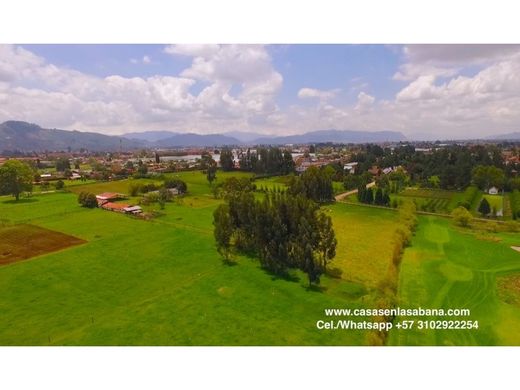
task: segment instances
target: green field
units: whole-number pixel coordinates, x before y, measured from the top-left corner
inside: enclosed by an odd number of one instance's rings
[[[520,253],[512,250],[511,245],[520,245],[520,237],[516,234],[496,234],[484,236],[454,227],[448,219],[429,216],[420,217],[419,227],[411,247],[406,249],[401,265],[399,295],[400,306],[414,308],[467,308],[471,310],[470,320],[479,320],[479,330],[399,330],[394,328],[390,334],[390,343],[394,345],[520,345],[520,307],[508,304],[497,297],[497,276],[516,275],[520,272]],[[438,319],[466,319],[465,317]]]
[[[398,194],[391,197],[401,200],[411,200],[415,202],[419,211],[433,212],[438,213],[448,213],[458,206],[458,202],[462,199],[463,193],[459,192],[436,189],[418,188],[407,188]]]
[[[60,192],[38,195],[15,202],[12,197],[0,197],[0,222],[6,227],[28,224],[84,240],[82,244],[29,258],[23,261],[0,266],[0,345],[365,345],[369,343],[369,332],[361,330],[337,331],[315,329],[316,320],[327,320],[323,311],[327,308],[376,307],[376,289],[389,270],[397,215],[396,211],[338,203],[322,207],[332,218],[338,241],[337,256],[329,266],[330,276],[322,277],[320,288],[308,289],[305,275],[296,272],[286,279],[275,277],[261,269],[255,259],[240,255],[235,266],[225,265],[215,249],[211,214],[222,200],[215,199],[204,174],[200,172],[183,172],[166,175],[187,181],[189,194],[166,205],[162,216],[147,221],[104,210],[80,208],[77,202],[77,192],[127,192],[130,180],[91,183],[71,188],[72,193]],[[519,307],[498,301],[494,283],[495,275],[507,276],[520,265],[520,254],[508,247],[520,244],[514,235],[500,234],[501,242],[479,239],[455,229],[445,219],[421,218],[418,232],[411,247],[406,250],[402,266],[400,296],[405,304],[426,306],[438,303],[430,300],[451,286],[439,304],[470,305],[486,330],[462,339],[467,344],[520,344],[518,336],[507,335],[506,326],[519,326]],[[457,344],[457,337],[391,333],[391,344]],[[518,292],[505,281],[501,290],[513,303]],[[252,176],[244,173],[218,171],[217,182],[231,176]],[[255,182],[283,185],[285,178],[267,178]],[[467,274],[466,268],[471,270],[472,282],[457,280]],[[480,295],[487,297],[482,307],[475,303]]]
[[[373,272],[366,278],[352,278],[347,271],[342,277],[323,277],[320,289],[308,289],[306,278],[297,272],[288,280],[274,277],[262,270],[254,259],[241,256],[235,266],[224,265],[214,246],[212,231],[212,213],[219,202],[210,195],[211,189],[200,172],[190,172],[179,175],[194,193],[177,202],[167,204],[164,216],[148,222],[99,209],[90,210],[78,207],[75,193],[57,193],[35,196],[17,203],[8,197],[0,197],[0,216],[11,224],[28,223],[71,235],[88,242],[78,246],[0,267],[0,306],[2,313],[0,324],[0,345],[359,345],[366,344],[367,333],[363,331],[336,332],[315,330],[316,321],[324,318],[323,309],[333,307],[357,307],[365,305],[372,280],[377,273],[377,265],[366,266]],[[366,209],[333,204],[328,210],[338,225],[339,250],[337,264],[333,262],[330,267],[342,267],[363,259],[369,249],[369,243],[362,244],[363,235],[341,229],[370,216]],[[91,191],[119,191],[126,187],[123,181],[84,185]],[[363,253],[356,255],[357,249],[347,249],[356,246]],[[350,240],[361,240],[354,245]],[[228,175],[219,173],[219,179]]]

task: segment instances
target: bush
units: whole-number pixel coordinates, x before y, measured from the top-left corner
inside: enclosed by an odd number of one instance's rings
[[[468,227],[472,218],[472,216],[470,212],[465,208],[461,206],[458,207],[452,211],[451,215],[455,223],[456,224],[463,227]]]
[[[94,193],[82,192],[78,195],[78,202],[82,207],[93,208],[94,208],[98,206],[97,199]]]
[[[63,181],[62,180],[58,180],[55,184],[55,186],[56,190],[60,190],[64,189],[65,185]]]

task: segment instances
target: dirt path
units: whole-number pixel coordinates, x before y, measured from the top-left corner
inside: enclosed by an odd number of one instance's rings
[[[336,195],[335,198],[336,201],[340,201],[349,196],[357,193],[359,191],[356,189],[354,190],[353,190]],[[366,188],[370,188],[374,186],[375,186],[375,181],[366,185]]]

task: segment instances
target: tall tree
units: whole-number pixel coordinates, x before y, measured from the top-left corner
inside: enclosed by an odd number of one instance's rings
[[[480,214],[481,212],[482,216],[486,216],[490,214],[491,210],[490,204],[489,204],[488,200],[484,197],[481,201],[478,210]]]
[[[12,159],[5,162],[0,168],[0,193],[13,195],[18,202],[20,195],[23,191],[32,191],[32,181],[35,173],[31,167],[22,161]]]
[[[229,149],[225,148],[224,150],[223,148],[220,154],[220,164],[223,170],[225,171],[229,171],[233,169],[234,169],[234,160],[232,151]]]

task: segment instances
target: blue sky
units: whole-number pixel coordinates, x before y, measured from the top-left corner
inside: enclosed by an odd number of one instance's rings
[[[129,131],[164,130],[212,133],[231,131],[250,131],[266,134],[295,133],[328,128],[374,131],[397,130],[411,137],[415,134],[464,138],[519,130],[520,118],[517,108],[520,101],[520,48],[509,45],[112,45],[0,45],[0,101],[5,101],[0,110],[0,120],[15,119],[31,121],[43,126],[95,131],[113,135]]]

